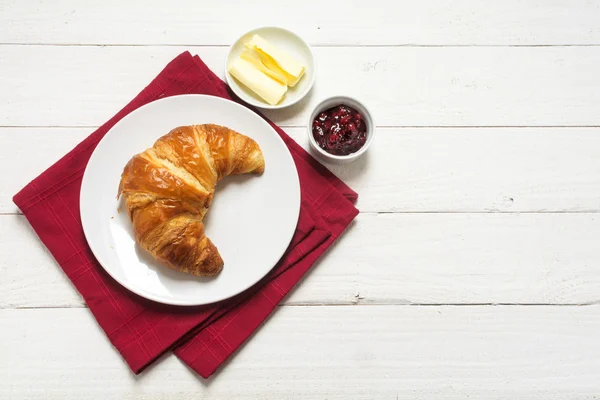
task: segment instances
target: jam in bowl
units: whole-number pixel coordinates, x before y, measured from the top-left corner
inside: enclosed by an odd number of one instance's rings
[[[360,113],[352,107],[344,104],[340,104],[320,112],[314,119],[312,123],[312,133],[315,140],[321,148],[331,154],[344,156],[355,152],[365,145],[366,141],[366,123]]]
[[[366,152],[373,140],[374,131],[374,124],[371,114],[364,104],[351,97],[343,96],[335,96],[323,100],[314,109],[307,122],[307,131],[309,138],[309,142],[316,155],[323,160],[336,164],[348,163],[356,159]]]

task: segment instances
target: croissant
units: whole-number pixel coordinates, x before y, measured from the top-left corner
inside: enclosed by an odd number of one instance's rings
[[[212,124],[177,127],[161,137],[149,148],[131,158],[124,168],[118,189],[117,200],[122,195],[130,218],[137,243],[157,260],[169,268],[199,276],[215,276],[222,270],[224,262],[216,247],[205,234],[203,219],[211,204],[216,184],[225,176],[249,173],[262,174],[265,166],[263,155],[259,146],[254,140],[226,127]]]

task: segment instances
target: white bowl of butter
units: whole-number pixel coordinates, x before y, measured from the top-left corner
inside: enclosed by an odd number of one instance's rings
[[[230,48],[226,60],[225,76],[230,89],[243,101],[258,108],[269,109],[281,109],[295,104],[305,97],[311,89],[315,80],[315,65],[314,56],[310,47],[304,40],[291,31],[278,27],[261,27],[250,31],[238,38]]]

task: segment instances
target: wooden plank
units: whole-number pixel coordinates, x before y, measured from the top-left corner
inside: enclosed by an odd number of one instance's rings
[[[295,31],[311,43],[317,45],[512,45],[600,44],[600,30],[597,22],[600,15],[600,7],[597,2],[584,0],[534,1],[508,0],[489,4],[475,0],[455,0],[396,1],[392,10],[386,0],[363,1],[351,0],[341,6],[337,3],[310,0],[291,8],[289,4],[272,0],[264,0],[250,4],[241,0],[211,3],[209,8],[206,3],[190,0],[176,1],[148,6],[146,2],[109,0],[80,2],[70,0],[60,1],[13,2],[0,7],[0,43],[132,44],[229,45],[243,32],[264,25],[279,25]]]
[[[266,113],[277,123],[287,126],[306,126],[308,114],[321,98],[343,92],[363,100],[371,109],[379,126],[600,126],[600,114],[597,106],[600,102],[600,82],[597,71],[600,60],[600,47],[458,47],[407,47],[337,47],[315,49],[318,62],[318,79],[310,96],[302,102],[288,109]],[[97,126],[107,120],[144,87],[173,57],[186,50],[199,54],[213,70],[222,76],[226,49],[210,47],[151,47],[0,46],[0,108],[0,126]]]
[[[0,213],[9,213],[20,212],[12,200],[13,196],[33,179],[56,162],[90,134],[94,129],[84,128],[57,129],[49,128],[0,128],[0,146],[3,150],[0,154],[0,171],[11,171],[0,175]]]
[[[566,212],[600,211],[600,128],[380,128],[376,141],[365,158],[344,166],[326,165],[360,194],[358,206],[362,212]],[[0,213],[10,213],[19,211],[12,201],[12,196],[31,180],[61,157],[92,132],[94,128],[0,128],[0,148],[11,150],[0,153],[0,169],[12,173],[0,175]],[[308,150],[308,140],[306,130],[302,128],[286,128],[287,132]]]
[[[286,300],[286,304],[489,304],[586,304],[600,301],[600,271],[597,267],[600,251],[597,242],[600,232],[599,214],[424,214],[361,214],[345,234],[314,267],[307,277]],[[0,216],[0,270],[3,278],[0,282],[0,308],[31,307],[82,307],[82,301],[36,236],[23,216]]]
[[[85,309],[25,310],[0,310],[0,326],[3,336],[0,346],[3,361],[0,366],[4,384],[0,386],[0,398],[59,399],[191,399],[283,399],[464,399],[475,398],[498,399],[591,399],[600,392],[600,342],[596,339],[600,326],[600,306],[574,307],[402,307],[375,306],[371,307],[281,307],[217,374],[207,381],[199,377],[170,354],[138,377],[133,375]]]
[[[329,166],[333,172],[359,192],[358,206],[362,211],[385,212],[563,212],[600,211],[600,129],[595,128],[390,128],[378,130],[376,141],[365,157],[349,165]],[[308,149],[308,139],[304,130],[298,138]]]

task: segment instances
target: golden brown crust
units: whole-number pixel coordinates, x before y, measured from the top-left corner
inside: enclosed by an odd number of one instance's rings
[[[117,196],[123,196],[133,227],[136,241],[157,260],[169,268],[199,276],[214,276],[222,270],[224,263],[216,247],[205,234],[202,221],[212,201],[216,183],[225,176],[248,173],[262,173],[264,169],[264,159],[258,144],[250,138],[223,126],[210,124],[177,127],[157,140],[152,147],[132,157],[123,170]]]

